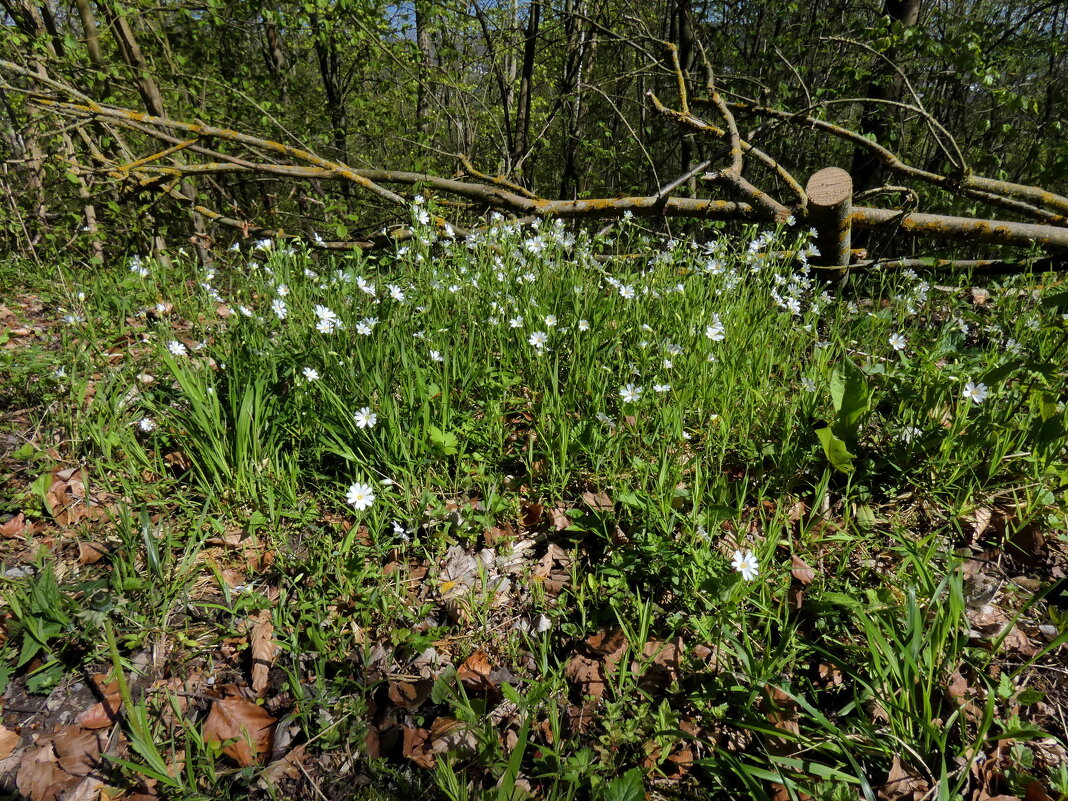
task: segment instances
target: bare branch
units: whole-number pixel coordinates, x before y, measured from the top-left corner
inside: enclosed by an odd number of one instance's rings
[[[1068,198],[1037,187],[992,179],[972,174],[959,178],[946,176],[909,165],[889,149],[855,132],[830,122],[813,117],[803,112],[797,113],[762,106],[752,101],[736,101],[728,105],[739,111],[774,118],[793,125],[811,127],[868,149],[879,157],[890,170],[941,188],[947,191],[969,194],[974,191],[990,193],[976,198],[992,203],[996,203],[991,196],[998,196],[997,205],[1026,213],[1025,209],[1010,205],[1013,199],[1032,204],[1035,208],[1053,211],[1058,222],[1043,220],[1052,224],[1068,224]]]

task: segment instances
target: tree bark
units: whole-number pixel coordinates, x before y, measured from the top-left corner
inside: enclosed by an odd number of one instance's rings
[[[541,14],[541,0],[533,0],[529,8],[524,44],[516,122],[515,127],[515,146],[510,158],[512,169],[520,171],[516,178],[523,186],[528,186],[530,182],[528,177],[534,170],[523,170],[523,163],[528,154],[532,91],[536,49],[538,40]]]
[[[430,11],[425,0],[415,0],[414,5],[416,28],[416,40],[419,53],[419,61],[417,95],[416,102],[416,117],[419,130],[426,137],[429,133],[431,128],[430,124],[431,120],[427,112],[430,94],[432,90],[429,82],[434,56],[434,50],[429,25]]]
[[[154,116],[165,117],[166,113],[161,91],[145,58],[123,8],[117,3],[107,2],[105,6],[112,33],[123,59],[133,72],[138,90],[147,111]],[[213,257],[209,248],[210,238],[206,232],[204,218],[195,209],[197,194],[192,180],[182,180],[181,191],[189,202],[192,233],[190,240],[194,247],[201,265],[207,268],[213,264]],[[159,246],[163,244],[157,235],[154,239],[155,256],[159,259],[164,252]]]
[[[895,52],[893,48],[885,54],[886,58],[877,60],[873,67],[873,73],[865,96],[878,100],[899,101],[903,95],[904,85],[901,75],[893,68],[892,63],[895,59]],[[886,174],[884,166],[869,150],[859,147],[854,150],[851,169],[855,191],[863,191],[883,185]],[[877,142],[886,146],[893,118],[893,111],[885,104],[876,102],[864,104],[859,127],[860,133],[866,136],[874,136]],[[884,17],[906,28],[914,26],[917,22],[920,10],[920,0],[885,0],[883,12]]]

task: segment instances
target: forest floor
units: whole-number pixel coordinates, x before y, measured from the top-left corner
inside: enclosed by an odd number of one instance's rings
[[[0,791],[38,801],[179,798],[679,798],[1054,799],[1068,797],[1068,521],[1064,288],[1047,275],[941,286],[918,275],[857,276],[835,297],[805,268],[770,255],[805,248],[805,236],[786,229],[709,247],[639,239],[591,240],[551,227],[464,244],[427,234],[389,258],[321,257],[262,243],[225,255],[209,273],[183,259],[95,268],[7,264],[0,277]],[[593,260],[628,248],[648,258]]]

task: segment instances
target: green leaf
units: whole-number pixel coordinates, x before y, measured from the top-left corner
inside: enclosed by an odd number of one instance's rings
[[[832,592],[824,592],[819,598],[820,601],[842,607],[853,611],[860,612],[864,611],[866,608],[862,602],[852,596],[843,593],[831,591]]]
[[[877,521],[874,511],[870,505],[862,505],[857,508],[855,514],[855,518],[858,525],[861,528],[866,530],[874,528]]]
[[[995,386],[1021,366],[1019,362],[1011,362],[1006,364],[1000,365],[986,372],[981,379],[981,382],[991,387]]]
[[[447,456],[456,454],[458,450],[458,440],[455,434],[448,432],[444,432],[439,428],[431,424],[427,426],[427,431],[432,447],[442,455]]]
[[[815,431],[821,443],[825,454],[830,462],[838,470],[845,473],[851,473],[854,468],[852,463],[855,457],[843,440],[836,435],[826,423],[822,422],[816,426]]]
[[[833,371],[830,382],[830,390],[834,407],[837,413],[835,432],[838,437],[851,444],[855,444],[856,432],[864,415],[869,411],[871,398],[869,388],[863,372],[851,361],[846,359],[841,366]]]
[[[636,767],[611,781],[605,787],[603,793],[604,801],[644,801],[645,795],[643,777],[641,769]]]
[[[1050,306],[1060,308],[1064,308],[1068,307],[1068,291],[1067,291],[1044,297],[1040,303],[1044,306]]]

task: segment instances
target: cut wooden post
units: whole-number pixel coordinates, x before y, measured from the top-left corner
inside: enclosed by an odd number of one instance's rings
[[[806,188],[808,200],[808,217],[817,234],[815,241],[821,255],[812,261],[817,265],[842,268],[835,274],[843,276],[850,263],[852,179],[848,172],[835,166],[817,171],[809,178]]]

